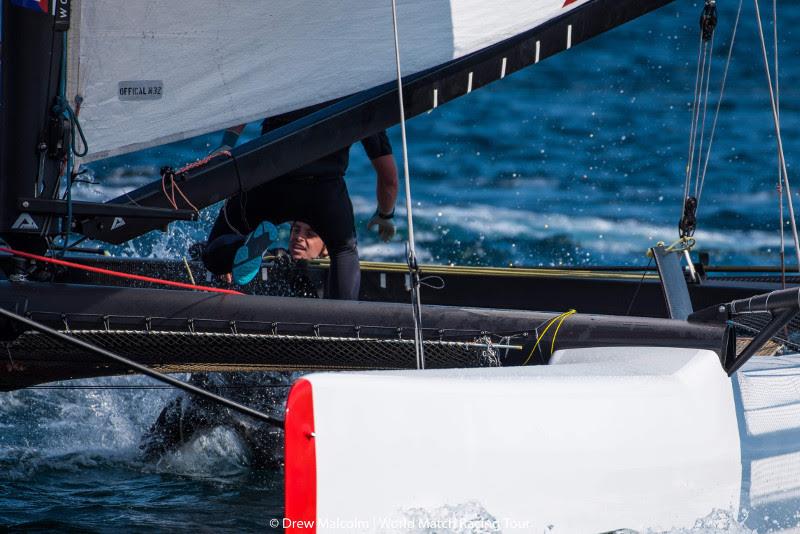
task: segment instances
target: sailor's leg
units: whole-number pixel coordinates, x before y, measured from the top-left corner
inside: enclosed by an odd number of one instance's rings
[[[223,234],[207,243],[202,254],[202,260],[207,270],[213,274],[219,276],[231,273],[236,253],[241,248],[245,241],[245,237],[237,234]]]
[[[202,259],[205,266],[210,272],[218,276],[231,272],[234,255],[245,240],[244,235],[249,231],[243,207],[243,199],[241,194],[227,199],[221,208],[207,240],[207,243],[202,253]]]
[[[245,199],[245,193],[240,193],[229,198],[224,202],[219,212],[208,238],[208,243],[221,236],[227,234],[243,235],[247,233],[251,230],[247,218]]]
[[[348,300],[358,300],[360,285],[360,269],[354,218],[352,204],[343,178],[333,178],[318,181],[314,197],[314,212],[310,213],[308,222],[324,241],[330,254],[329,287],[329,298]]]
[[[278,233],[276,227],[268,221],[264,220],[250,233],[248,234],[235,253],[231,272],[234,282],[239,285],[245,285],[254,279],[258,273],[262,263],[262,255],[277,238]]]
[[[235,265],[234,280],[239,284],[246,284],[257,274],[261,261],[261,255],[276,238],[277,232],[270,223],[278,224],[288,220],[287,210],[292,202],[287,180],[278,179],[258,187],[248,192],[242,192],[228,199],[221,209],[209,235],[208,242],[202,257],[207,269],[217,275],[232,273]]]
[[[356,238],[353,236],[345,241],[341,247],[330,249],[331,261],[329,276],[330,298],[346,300],[358,300],[360,287],[360,269]]]

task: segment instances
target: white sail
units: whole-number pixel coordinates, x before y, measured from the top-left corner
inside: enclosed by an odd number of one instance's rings
[[[88,161],[162,144],[334,99],[389,82],[395,78],[391,0],[300,0],[290,1],[242,0],[194,0],[182,3],[162,0],[94,0],[75,2],[68,54],[68,95],[72,103],[80,96],[79,117],[89,144]],[[481,49],[532,28],[589,0],[398,0],[398,12],[403,71],[407,76]]]

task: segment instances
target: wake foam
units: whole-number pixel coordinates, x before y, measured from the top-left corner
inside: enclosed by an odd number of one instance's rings
[[[250,467],[250,451],[234,430],[223,426],[217,426],[195,436],[188,442],[176,450],[167,452],[155,463],[154,470],[158,472],[211,480],[224,483],[236,478],[246,475]]]

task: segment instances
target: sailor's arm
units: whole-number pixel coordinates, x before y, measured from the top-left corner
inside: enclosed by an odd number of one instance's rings
[[[398,191],[398,174],[390,143],[386,132],[384,131],[361,141],[366,151],[376,172],[376,191],[377,209],[367,224],[368,229],[372,230],[375,226],[382,240],[388,242],[395,234],[395,226],[393,221],[395,204]]]
[[[376,195],[379,213],[386,215],[393,214],[398,192],[398,173],[396,164],[393,155],[390,154],[370,160],[376,172],[377,179],[376,186]]]
[[[378,207],[366,226],[371,230],[375,227],[383,241],[388,242],[395,235],[396,229],[393,220],[395,203],[398,190],[398,183],[397,168],[393,156],[389,154],[371,160],[377,176],[376,193]]]

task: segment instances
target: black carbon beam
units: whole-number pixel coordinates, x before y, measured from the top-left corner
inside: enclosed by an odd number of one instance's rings
[[[282,420],[272,417],[253,409],[184,382],[101,348],[53,329],[49,327],[0,307],[0,314],[9,320],[19,322],[29,328],[77,346],[86,351],[114,361],[136,372],[150,377],[191,394],[199,396],[238,412],[282,429],[285,424]]]
[[[249,190],[299,167],[398,123],[397,84],[393,81],[345,98],[303,118],[233,149],[232,157],[220,156],[203,166],[175,177],[179,186],[195,206],[202,208],[234,195],[240,190]],[[673,0],[593,0],[538,27],[487,48],[429,70],[405,78],[403,89],[406,117],[411,118],[560,52],[671,2]],[[86,218],[82,224],[81,233],[91,238],[119,244],[163,226],[163,221],[133,220],[113,229],[112,219],[106,218]],[[168,203],[159,180],[115,199],[109,203],[166,208]]]
[[[740,368],[777,333],[791,322],[800,312],[800,287],[780,290],[730,302],[731,303],[712,306],[691,314],[688,318],[689,323],[730,323],[736,316],[757,313],[770,313],[770,321],[758,332],[741,352],[736,354],[735,343],[732,343],[724,355],[723,365],[729,376],[734,374]]]

